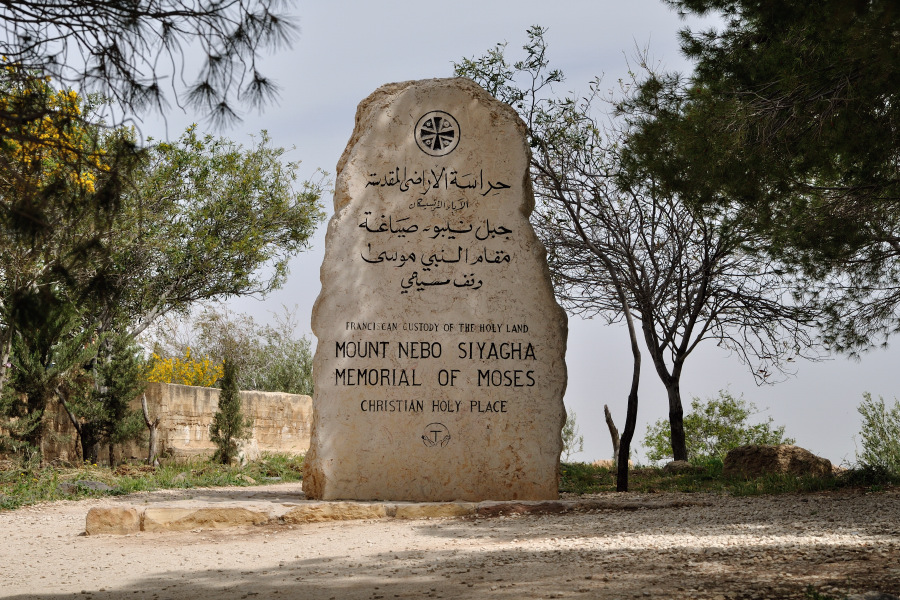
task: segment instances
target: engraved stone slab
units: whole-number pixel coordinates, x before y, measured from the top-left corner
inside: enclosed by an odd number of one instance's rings
[[[467,79],[437,79],[384,85],[359,105],[353,135],[338,165],[333,215],[328,227],[325,258],[321,270],[322,290],[314,307],[312,325],[318,344],[314,362],[315,384],[311,446],[305,462],[303,489],[308,498],[418,501],[552,499],[558,496],[558,470],[564,414],[566,317],[553,296],[544,249],[527,220],[534,206],[524,125],[513,110]]]

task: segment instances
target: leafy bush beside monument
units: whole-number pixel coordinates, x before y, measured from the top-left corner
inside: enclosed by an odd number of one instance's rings
[[[728,451],[738,447],[751,444],[768,445],[792,444],[796,441],[784,435],[785,426],[773,426],[773,419],[753,424],[749,419],[759,412],[755,404],[722,390],[718,397],[705,400],[696,397],[691,400],[691,411],[684,419],[685,434],[690,461],[702,463],[712,459],[723,460]],[[643,444],[647,451],[647,458],[652,461],[672,460],[672,453],[669,438],[669,424],[664,419],[648,426]]]
[[[863,466],[882,470],[895,475],[900,475],[900,401],[895,400],[893,406],[886,405],[884,399],[879,397],[876,401],[868,391],[864,396],[863,402],[856,408],[862,417],[860,437],[862,452],[857,454],[857,459]]]

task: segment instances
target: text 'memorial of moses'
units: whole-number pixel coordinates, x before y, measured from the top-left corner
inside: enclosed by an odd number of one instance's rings
[[[314,306],[312,326],[318,341],[314,365],[315,386],[312,442],[304,464],[303,490],[308,498],[425,501],[556,498],[562,426],[564,422],[566,316],[554,299],[544,249],[527,220],[534,206],[524,125],[513,110],[467,79],[439,79],[384,85],[359,105],[354,132],[338,166],[333,215],[328,227],[325,257],[321,270],[322,290]]]

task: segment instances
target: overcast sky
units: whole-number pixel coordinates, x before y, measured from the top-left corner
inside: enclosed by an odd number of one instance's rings
[[[266,128],[276,144],[294,149],[288,157],[302,161],[302,176],[311,177],[317,168],[333,172],[352,130],[356,105],[378,87],[388,82],[452,76],[452,63],[464,57],[479,56],[499,42],[508,41],[508,57],[519,58],[527,27],[537,24],[547,27],[551,66],[564,70],[567,81],[555,89],[560,92],[585,90],[592,77],[601,76],[610,87],[627,74],[627,62],[638,48],[647,47],[656,63],[666,69],[684,71],[690,68],[678,52],[677,31],[686,24],[659,0],[554,0],[458,0],[454,2],[337,0],[326,2],[300,2],[297,11],[302,34],[293,48],[267,58],[263,71],[282,87],[280,103],[224,132],[230,138],[250,144],[250,135]],[[799,363],[795,377],[774,386],[757,387],[745,366],[710,343],[701,346],[686,362],[681,387],[687,409],[692,396],[711,397],[724,388],[757,404],[803,446],[838,463],[854,461],[859,422],[856,407],[865,391],[893,400],[898,391],[900,352],[894,349],[872,352],[856,363],[840,356],[821,363]],[[621,327],[569,317],[567,409],[576,411],[585,451],[572,459],[587,460],[611,457],[611,444],[603,418],[603,404],[608,403],[619,428],[623,426],[631,369],[627,332]],[[297,306],[307,335],[312,306],[320,288],[319,270],[324,250],[324,224],[315,237],[313,249],[293,260],[287,286],[264,300],[243,299],[230,303],[237,310],[265,319],[283,305]],[[636,441],[642,440],[648,423],[667,416],[666,394],[645,353]],[[165,125],[157,118],[147,118],[141,128],[146,136],[173,138],[198,117],[172,110]],[[329,217],[333,211],[330,196],[322,199]]]

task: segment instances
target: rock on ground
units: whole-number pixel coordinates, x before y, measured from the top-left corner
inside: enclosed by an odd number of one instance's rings
[[[764,445],[745,445],[729,451],[724,460],[723,472],[724,476],[735,476],[751,478],[769,474],[789,474],[799,476],[807,475],[820,477],[832,475],[832,466],[829,460],[819,457],[804,449],[797,446],[789,445],[768,446]]]

